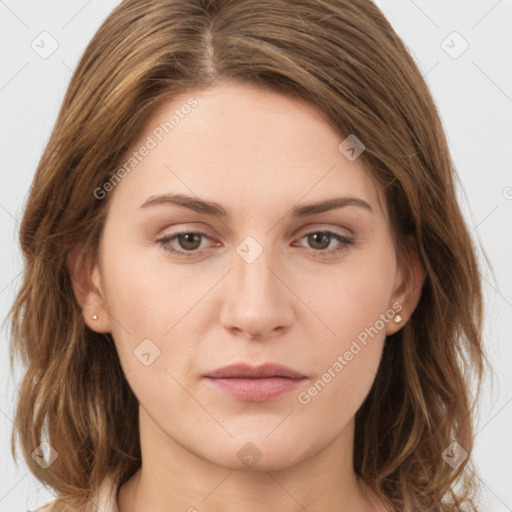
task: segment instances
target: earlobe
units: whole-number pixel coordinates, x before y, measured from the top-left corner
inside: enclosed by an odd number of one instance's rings
[[[90,258],[83,247],[77,245],[69,252],[67,262],[74,294],[77,301],[82,310],[82,313],[86,324],[94,331],[104,333],[111,332],[110,319],[106,305],[106,301],[100,285],[100,272],[97,264],[91,264]]]
[[[394,321],[387,324],[386,335],[392,335],[404,326],[414,311],[420,299],[424,277],[424,270],[417,249],[417,245],[414,237],[410,236],[407,241],[409,249],[408,252],[408,260],[404,262],[404,258],[400,258],[399,267],[395,281],[395,287],[393,297],[393,302],[401,305],[401,308],[394,317]]]

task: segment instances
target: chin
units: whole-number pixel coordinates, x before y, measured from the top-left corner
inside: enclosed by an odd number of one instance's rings
[[[313,454],[316,450],[313,439],[309,445],[303,436],[297,435],[297,439],[287,434],[286,438],[278,436],[274,439],[265,436],[269,433],[265,432],[264,434],[258,433],[253,436],[249,435],[236,436],[225,443],[215,443],[215,446],[210,446],[208,451],[198,455],[213,464],[234,471],[249,471],[258,472],[275,471],[286,469],[299,463]]]

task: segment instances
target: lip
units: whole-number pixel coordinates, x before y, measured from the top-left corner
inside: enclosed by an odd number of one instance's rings
[[[266,364],[255,367],[247,364],[233,364],[208,373],[204,378],[216,389],[238,400],[260,402],[273,400],[297,388],[306,376],[290,368],[277,364]]]
[[[213,378],[250,378],[254,379],[261,378],[280,377],[293,378],[304,378],[306,376],[292,369],[282,365],[270,363],[257,366],[253,366],[243,363],[241,364],[234,364],[220,368],[206,374],[206,377]]]

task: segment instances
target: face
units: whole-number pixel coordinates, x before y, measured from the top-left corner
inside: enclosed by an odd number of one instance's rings
[[[112,333],[128,381],[141,405],[141,419],[167,439],[205,460],[224,467],[243,469],[255,460],[262,469],[280,468],[299,462],[327,447],[349,426],[374,382],[386,336],[401,327],[392,320],[405,303],[404,280],[399,267],[387,215],[361,158],[350,159],[338,148],[343,139],[312,106],[284,96],[245,85],[224,83],[179,97],[161,107],[146,126],[120,179],[102,188],[110,204],[91,281],[102,290],[95,300],[87,299],[84,313],[91,328]],[[100,317],[96,322],[88,319],[96,312]]]

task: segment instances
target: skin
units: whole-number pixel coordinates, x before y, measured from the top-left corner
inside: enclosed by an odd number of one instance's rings
[[[419,300],[422,271],[413,252],[413,275],[402,268],[395,249],[385,205],[360,158],[350,162],[337,148],[343,139],[315,107],[295,99],[247,85],[219,82],[205,90],[183,95],[161,106],[144,128],[135,148],[192,95],[199,103],[109,194],[109,209],[100,244],[99,257],[89,273],[73,261],[75,290],[88,326],[99,332],[112,332],[126,378],[139,401],[142,468],[119,490],[118,505],[121,512],[220,511],[383,511],[385,506],[353,472],[354,416],[367,395],[377,373],[386,336],[402,328]],[[273,362],[291,367],[307,377],[297,389],[269,402],[238,401],[211,387],[203,377],[206,372],[240,361],[256,365]],[[306,391],[348,350],[356,337],[396,303],[401,303],[403,323],[388,322],[307,405],[299,402],[298,394]],[[167,203],[140,208],[149,197],[167,193],[179,193],[215,202],[227,210],[229,216],[221,218]],[[344,195],[366,201],[373,211],[352,204],[297,219],[289,215],[294,207]],[[146,338],[159,348],[160,356],[146,367],[133,353]],[[263,252],[250,264],[235,251],[248,235]],[[195,245],[182,237],[163,245],[156,240],[178,232],[205,232]],[[261,458],[250,468],[236,455],[243,447]],[[336,239],[306,236],[326,230],[354,240],[350,245]],[[194,255],[187,259],[168,252],[166,246],[184,252],[194,246]],[[330,248],[343,250],[322,257]]]

